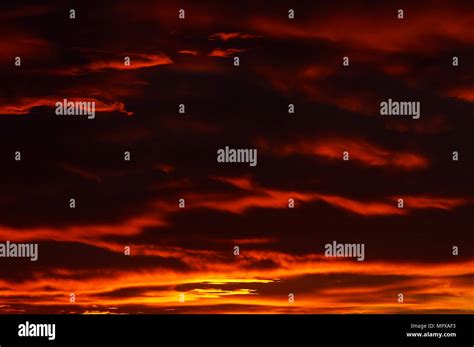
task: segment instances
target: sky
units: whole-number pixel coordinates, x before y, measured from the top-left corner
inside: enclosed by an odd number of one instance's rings
[[[0,98],[0,242],[38,243],[39,260],[0,257],[0,313],[272,313],[474,313],[473,150],[472,142],[474,90],[474,3],[470,1],[277,1],[125,1],[20,1],[0,4],[0,70],[2,78]],[[96,118],[55,114],[55,103],[64,99],[95,102]],[[380,115],[380,102],[390,100],[420,102],[421,117]],[[216,150],[227,147],[258,150],[258,164],[217,162]],[[365,260],[325,256],[325,245],[332,242],[365,244]],[[21,161],[15,161],[14,152],[21,151]],[[180,103],[185,105],[185,115],[178,112]],[[295,113],[288,113],[288,105],[294,104]],[[288,10],[294,9],[294,19],[288,18]],[[21,66],[15,66],[15,57],[21,57]],[[349,57],[349,66],[343,66],[343,57]],[[124,160],[124,151],[130,152],[130,161]],[[76,208],[70,208],[70,199],[75,198]],[[346,150],[351,160],[342,160]],[[181,8],[186,18],[178,17]]]

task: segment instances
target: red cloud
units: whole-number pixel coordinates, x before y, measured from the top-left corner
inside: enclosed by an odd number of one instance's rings
[[[393,197],[393,201],[370,202],[353,200],[344,197],[319,194],[318,198],[332,205],[360,215],[368,216],[385,215],[403,215],[408,213],[410,209],[440,209],[448,211],[469,203],[469,200],[465,198],[449,198],[425,196],[411,196]],[[402,209],[397,207],[397,200],[402,197],[404,201],[404,208]]]
[[[441,2],[439,6],[405,6],[405,19],[397,19],[397,9],[393,8],[388,11],[384,9],[367,10],[366,8],[352,8],[350,12],[334,12],[328,13],[323,17],[309,13],[309,19],[305,21],[290,21],[286,19],[262,17],[251,17],[249,23],[254,32],[258,32],[272,37],[306,39],[323,39],[362,49],[372,49],[389,52],[394,51],[432,51],[443,47],[443,41],[438,38],[442,37],[467,43],[474,43],[474,33],[472,29],[472,8],[446,6],[446,2]],[[441,26],[439,18],[443,18]],[[424,45],[419,45],[422,40]]]
[[[272,150],[274,154],[280,156],[301,155],[312,155],[324,157],[333,160],[343,160],[343,152],[347,151],[349,154],[349,159],[364,165],[374,167],[392,167],[407,170],[425,169],[430,164],[427,158],[419,154],[407,152],[399,152],[390,150],[368,142],[367,140],[352,138],[332,138],[319,140],[307,139],[299,141],[295,143],[281,145]],[[269,144],[264,141],[260,140],[259,143],[265,149],[269,149]]]
[[[445,132],[452,129],[452,124],[450,124],[446,117],[439,115],[435,115],[430,118],[426,118],[421,122],[406,122],[402,123],[395,120],[388,120],[386,123],[386,128],[398,132],[403,133],[412,132],[418,134],[437,134]]]
[[[93,61],[88,64],[81,66],[76,66],[60,70],[55,72],[60,74],[71,75],[85,74],[91,72],[98,72],[108,70],[132,70],[163,65],[172,64],[173,62],[169,57],[163,54],[133,54],[123,53],[122,56],[114,59],[102,60],[101,59]],[[125,65],[124,57],[130,57],[130,65]]]
[[[346,198],[340,196],[324,195],[318,195],[319,199],[329,204],[343,209],[360,215],[367,216],[390,215],[400,215],[405,214],[404,210],[398,208],[395,203],[379,202],[370,202],[358,201]]]
[[[22,62],[22,66],[33,66],[32,61],[46,58],[51,56],[52,50],[52,45],[47,40],[27,34],[11,32],[9,30],[2,34],[2,40],[0,40],[0,61],[6,64],[9,60],[13,68],[15,62],[14,60],[17,56],[21,58]],[[1,26],[0,29],[4,29]]]
[[[236,32],[231,33],[219,32],[209,36],[209,39],[212,40],[218,39],[224,41],[226,41],[234,39],[251,39],[258,38],[258,36],[250,34],[244,34]]]
[[[198,55],[198,51],[196,50],[181,50],[179,51],[178,52],[178,53],[183,54],[187,54],[196,56]]]
[[[465,198],[447,198],[427,196],[406,196],[403,197],[406,208],[419,209],[434,209],[451,210],[458,207],[469,203],[469,200]]]
[[[4,105],[0,106],[0,114],[21,115],[29,113],[32,108],[37,107],[43,106],[54,107],[55,103],[60,100],[57,98],[45,98],[40,97],[36,98],[22,98],[10,105]]]
[[[210,54],[209,52],[209,56],[214,57],[222,57],[227,58],[231,57],[237,53],[245,51],[246,50],[240,49],[231,48],[223,50],[219,48],[215,48]]]
[[[451,90],[448,93],[449,96],[465,101],[470,102],[474,102],[474,87],[459,87]]]
[[[22,98],[14,102],[13,104],[0,106],[0,114],[7,115],[20,115],[29,114],[33,108],[43,106],[53,108],[55,107],[56,102],[61,102],[65,98],[55,97],[29,97],[27,98]],[[95,112],[117,112],[124,113],[131,116],[133,113],[126,110],[125,105],[121,102],[116,101],[106,102],[92,98],[67,97],[68,101],[95,102]]]

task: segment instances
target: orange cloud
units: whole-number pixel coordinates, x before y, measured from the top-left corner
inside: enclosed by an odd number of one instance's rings
[[[307,313],[324,312],[357,313],[365,312],[380,313],[394,312],[460,310],[473,313],[472,284],[460,276],[472,276],[473,260],[444,264],[430,263],[365,262],[361,263],[339,260],[326,260],[319,253],[298,256],[275,252],[249,250],[244,257],[237,258],[234,262],[222,262],[219,255],[207,260],[205,268],[183,273],[161,269],[138,272],[121,271],[105,274],[99,277],[83,278],[42,277],[40,273],[33,279],[13,284],[0,279],[3,311],[13,310],[12,305],[25,303],[25,297],[31,297],[31,304],[41,307],[60,306],[70,312],[84,313],[91,310],[114,311],[128,305],[138,305],[143,309],[159,310],[164,309],[176,310],[180,307],[188,307],[199,313],[202,305],[212,312],[246,312],[246,305],[254,305],[255,312],[268,313]],[[301,293],[296,289],[296,300],[294,304],[288,304],[288,289],[277,289],[272,295],[266,292],[283,283],[289,288],[301,278],[310,275],[338,276],[350,275],[351,283],[339,283],[337,288],[333,286],[324,287],[308,286]],[[271,260],[278,265],[271,269],[242,269],[242,265],[253,260]],[[371,276],[371,283],[361,285],[359,281],[352,282],[358,276]],[[395,298],[402,288],[406,302],[401,306]],[[77,302],[71,305],[68,300],[71,292],[76,294]],[[400,276],[399,280],[386,283],[383,279],[392,276]],[[66,275],[68,271],[58,269],[56,273]],[[179,302],[179,294],[184,294],[184,302]],[[216,305],[228,305],[227,309],[220,308]],[[126,291],[121,295],[112,295],[121,291]],[[237,305],[232,310],[229,305]]]
[[[213,179],[220,180],[243,190],[248,191],[249,195],[245,196],[232,197],[224,196],[220,194],[206,194],[205,197],[198,194],[193,194],[189,196],[191,203],[190,208],[207,208],[235,213],[243,213],[249,209],[256,208],[287,208],[288,204],[288,199],[292,198],[297,201],[306,202],[322,201],[338,208],[363,216],[398,215],[405,215],[416,209],[434,209],[451,210],[470,203],[470,200],[463,198],[450,198],[430,196],[400,196],[404,199],[405,205],[403,209],[398,208],[397,201],[399,197],[388,197],[380,201],[366,201],[358,200],[336,195],[326,194],[315,192],[307,192],[287,191],[263,188],[251,180],[248,176],[231,178],[225,177],[213,177]]]
[[[116,251],[123,252],[123,247],[120,243],[108,241],[104,241],[101,239],[110,236],[132,236],[140,234],[144,228],[151,227],[159,227],[167,225],[166,214],[175,210],[169,204],[157,203],[149,209],[151,210],[140,215],[131,217],[122,221],[110,224],[98,224],[72,225],[60,227],[50,227],[44,226],[24,228],[16,228],[3,225],[0,225],[0,239],[5,240],[15,240],[19,242],[33,240],[50,240],[68,242],[79,242]]]

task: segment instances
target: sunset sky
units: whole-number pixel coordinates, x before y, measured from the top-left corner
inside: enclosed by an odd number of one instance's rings
[[[0,258],[0,313],[474,313],[474,1],[467,1],[230,1],[91,1],[29,1],[0,4],[0,71],[2,78],[0,97],[0,242],[39,243],[39,260]],[[421,118],[379,115],[379,103],[388,99],[421,102]],[[64,99],[95,101],[97,117],[55,115],[55,103]],[[226,147],[258,149],[258,166],[241,163],[217,163],[216,150]],[[365,260],[324,257],[324,245],[333,242],[365,244]],[[69,198],[77,199],[76,209],[69,208]],[[21,151],[22,161],[14,161],[14,151]],[[178,114],[178,105],[185,104],[186,114]],[[295,19],[288,19],[288,9],[295,9]],[[295,104],[295,114],[288,114],[288,104]],[[452,151],[459,151],[459,161],[452,161]],[[344,55],[350,58],[350,66],[342,66]],[[124,161],[124,151],[131,152],[131,161]],[[185,9],[185,19],[178,19],[179,9]],[[350,153],[350,161],[342,160],[344,150]],[[459,57],[459,66],[452,66],[452,57]],[[295,199],[295,208],[288,208],[288,199]],[[398,9],[404,9],[404,19],[397,18]],[[185,199],[185,209],[177,206],[180,198]],[[131,66],[124,66],[124,57],[131,58]],[[399,292],[404,294],[404,303],[397,302]],[[21,66],[14,66],[16,56],[21,57]],[[70,19],[70,9],[76,10],[76,19]],[[70,303],[70,294],[75,293],[76,303]],[[131,255],[124,255],[124,247],[130,247]],[[240,255],[234,255],[234,246],[240,247]],[[453,246],[459,247],[459,255],[453,255]],[[396,206],[401,197],[405,208]],[[237,55],[241,66],[233,66]]]

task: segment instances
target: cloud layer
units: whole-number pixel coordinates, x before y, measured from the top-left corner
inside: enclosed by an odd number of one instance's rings
[[[39,261],[0,257],[0,313],[473,313],[474,272],[472,128],[474,40],[473,2],[422,1],[397,3],[397,8],[378,2],[357,2],[340,7],[332,3],[271,4],[259,0],[245,5],[211,1],[181,3],[141,0],[104,5],[89,0],[77,5],[75,19],[69,19],[69,7],[54,1],[1,6],[1,28],[5,38],[0,44],[0,64],[4,88],[0,96],[0,158],[2,162],[0,209],[0,242],[38,242]],[[379,103],[387,99],[421,101],[421,119],[379,115]],[[62,99],[96,102],[96,119],[54,115],[54,104]],[[258,165],[217,163],[216,150],[225,146],[258,149]],[[334,242],[365,244],[365,260],[324,257],[325,244]],[[404,20],[397,19],[398,7],[404,9]],[[288,19],[288,9],[295,9],[295,19]],[[76,209],[69,209],[70,198],[76,199]],[[179,9],[185,8],[185,19],[178,19]],[[404,303],[398,303],[398,293],[404,293]],[[342,66],[344,56],[349,58],[350,66]],[[76,295],[76,303],[69,302],[71,292]],[[21,66],[15,66],[15,57],[21,57]],[[15,152],[21,152],[21,161],[15,161]],[[288,104],[294,105],[294,113],[288,113]],[[127,150],[132,160],[123,160]],[[451,160],[456,150],[460,160]],[[233,66],[236,55],[241,66]]]

